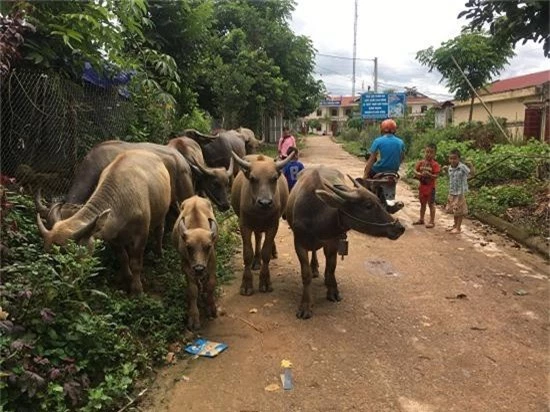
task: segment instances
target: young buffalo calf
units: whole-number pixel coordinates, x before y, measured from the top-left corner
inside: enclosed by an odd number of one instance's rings
[[[192,330],[200,329],[200,320],[197,300],[199,293],[204,291],[202,287],[206,287],[206,294],[208,314],[211,317],[216,317],[216,307],[214,294],[216,285],[216,266],[215,245],[218,235],[218,228],[210,201],[197,196],[193,196],[183,202],[180,207],[180,214],[174,226],[172,237],[174,243],[181,256],[182,270],[186,276],[188,291],[188,328]]]

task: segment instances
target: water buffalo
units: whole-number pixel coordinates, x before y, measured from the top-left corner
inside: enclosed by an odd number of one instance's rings
[[[256,154],[261,144],[264,143],[264,140],[257,140],[253,131],[247,128],[239,127],[236,131],[241,139],[245,142],[245,146],[246,154]]]
[[[174,244],[181,256],[181,268],[186,277],[188,297],[188,328],[192,330],[200,329],[200,320],[197,299],[200,291],[205,285],[208,315],[212,317],[217,317],[214,292],[216,285],[216,264],[215,245],[218,235],[218,229],[212,207],[208,200],[197,196],[193,196],[182,203],[180,208],[181,212],[174,226],[172,237]],[[203,281],[207,282],[203,286]]]
[[[213,168],[208,166],[205,161],[203,155],[200,145],[195,141],[188,137],[178,137],[170,140],[167,145],[176,149],[186,158],[191,167],[195,183],[195,190],[197,193],[204,192],[208,197],[217,206],[219,210],[224,211],[229,209],[229,189],[233,178],[234,162],[232,157],[230,161],[229,169],[219,167]]]
[[[203,134],[193,129],[188,129],[183,132],[184,136],[189,137],[197,142],[201,147],[206,164],[211,167],[220,167],[229,168],[232,157],[232,150],[240,157],[246,156],[245,142],[239,137],[235,131],[223,131],[215,136]],[[234,168],[234,175],[236,176],[239,170],[238,168]]]
[[[353,187],[347,186],[344,175],[335,169],[324,167],[317,167],[304,170],[290,194],[285,215],[294,235],[294,246],[300,263],[303,286],[303,294],[297,317],[304,319],[312,317],[312,296],[311,289],[312,269],[317,265],[315,251],[322,247],[326,258],[325,279],[328,300],[337,301],[341,299],[338,289],[335,274],[339,241],[343,238],[348,230],[352,229],[368,235],[384,237],[394,240],[400,237],[406,229],[386,211],[377,197],[352,179]],[[308,251],[313,251],[311,266],[308,260]]]
[[[244,160],[234,153],[234,158],[241,169],[234,182],[231,195],[231,204],[238,217],[243,246],[244,269],[240,293],[244,295],[251,295],[253,291],[253,280],[251,271],[254,255],[260,256],[261,235],[265,232],[265,238],[261,252],[260,284],[258,289],[262,292],[268,292],[273,290],[270,281],[269,264],[276,234],[278,230],[279,220],[284,210],[288,197],[288,188],[285,177],[281,175],[281,171],[288,162],[292,160],[294,156],[290,156],[285,160],[277,162],[262,155],[250,155]],[[253,232],[255,235],[257,248],[253,251],[251,237]]]
[[[165,218],[170,204],[170,175],[162,159],[154,153],[142,150],[133,150],[120,153],[101,174],[97,187],[87,202],[78,212],[68,219],[56,221],[51,230],[46,229],[39,214],[37,214],[37,223],[43,238],[45,250],[49,250],[53,244],[64,245],[70,239],[80,242],[90,242],[92,237],[102,238],[112,245],[120,260],[122,273],[129,282],[129,293],[137,294],[142,292],[141,277],[143,254],[150,230],[153,231],[158,245],[162,244]]]
[[[36,206],[41,216],[47,220],[47,226],[51,227],[54,221],[60,218],[65,219],[73,215],[88,199],[96,187],[102,172],[121,152],[138,149],[145,150],[157,154],[162,160],[169,172],[171,179],[171,198],[174,205],[177,201],[181,202],[194,194],[191,169],[187,161],[175,148],[151,143],[133,143],[114,140],[100,143],[92,148],[82,161],[78,167],[72,184],[67,195],[65,204],[59,207],[49,209],[42,203],[39,191],[35,197]],[[52,216],[54,210],[60,215]]]

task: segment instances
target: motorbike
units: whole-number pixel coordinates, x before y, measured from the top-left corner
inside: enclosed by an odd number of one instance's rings
[[[389,213],[393,214],[400,210],[404,207],[404,202],[396,200],[396,189],[397,183],[400,177],[397,172],[382,172],[375,175],[370,179],[362,179],[371,187],[366,187],[376,194]]]

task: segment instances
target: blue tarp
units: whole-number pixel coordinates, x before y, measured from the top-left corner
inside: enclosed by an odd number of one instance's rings
[[[129,83],[132,77],[136,74],[136,70],[126,71],[121,71],[112,76],[105,75],[108,71],[106,67],[105,74],[101,74],[96,71],[89,62],[85,62],[82,75],[82,79],[87,82],[101,88],[106,89],[111,87],[122,86],[117,88],[120,95],[126,98],[131,97],[128,89],[124,86]]]

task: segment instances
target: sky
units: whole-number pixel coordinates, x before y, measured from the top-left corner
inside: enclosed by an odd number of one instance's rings
[[[437,72],[429,73],[427,68],[419,64],[415,59],[416,52],[431,46],[439,47],[441,43],[458,35],[466,23],[464,19],[457,19],[457,15],[464,9],[465,0],[358,0],[357,58],[356,65],[356,94],[374,84],[374,64],[371,59],[378,57],[379,91],[390,88],[400,90],[405,86],[409,87],[416,86],[419,91],[441,101],[453,97]],[[353,52],[354,0],[296,0],[296,8],[291,19],[291,26],[295,33],[309,37],[317,51],[315,77],[324,81],[330,95],[352,95],[352,60]],[[544,57],[541,43],[528,42],[524,45],[518,43],[515,50],[516,55],[500,75],[502,79],[550,69],[550,60]],[[342,56],[348,59],[336,58],[327,56]]]

